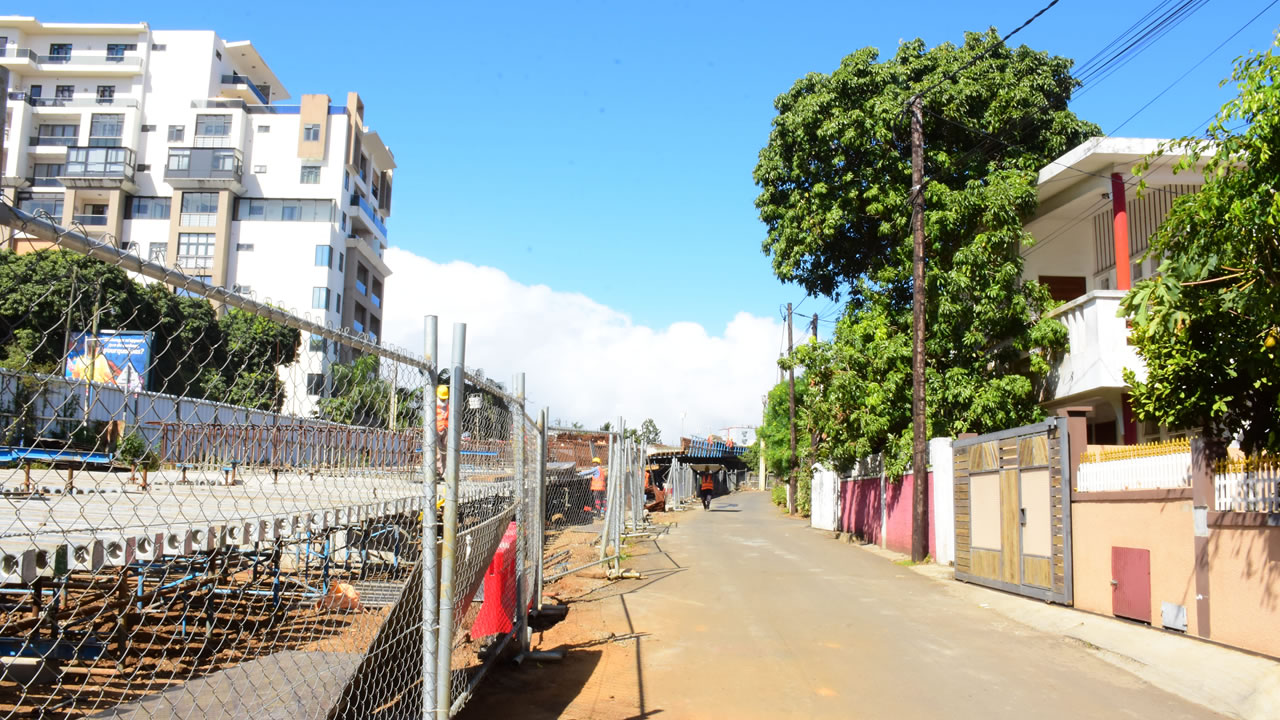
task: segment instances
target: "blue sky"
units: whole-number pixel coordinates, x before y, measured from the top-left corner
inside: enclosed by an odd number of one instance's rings
[[[801,291],[776,282],[759,247],[764,234],[753,205],[752,167],[770,128],[773,98],[808,71],[831,71],[848,52],[872,44],[889,56],[900,39],[922,36],[931,44],[961,40],[963,31],[996,25],[1003,33],[1019,24],[1044,2],[922,2],[918,10],[901,3],[808,2],[525,2],[327,3],[225,3],[212,15],[189,3],[110,4],[67,1],[11,9],[49,21],[148,21],[156,29],[213,28],[229,40],[251,39],[293,93],[326,92],[338,100],[353,88],[366,100],[366,119],[392,147],[399,165],[390,231],[392,243],[441,263],[457,259],[502,269],[519,282],[579,291],[654,328],[689,319],[718,334],[737,311],[775,317],[779,303],[801,299]],[[1074,110],[1110,130],[1271,0],[1212,0],[1196,15],[1075,103]],[[1193,132],[1228,95],[1217,87],[1236,55],[1268,45],[1280,17],[1278,4],[1125,128],[1122,134],[1164,136]],[[1064,0],[1014,40],[1083,61],[1155,4]],[[828,302],[809,299],[800,311],[823,310]]]

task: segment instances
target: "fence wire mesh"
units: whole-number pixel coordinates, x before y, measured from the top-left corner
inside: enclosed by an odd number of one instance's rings
[[[206,258],[179,256],[170,268],[0,202],[0,224],[10,227],[10,250],[0,250],[0,592],[0,718],[136,717],[443,718],[457,713],[506,646],[527,650],[527,608],[537,605],[558,544],[616,560],[626,509],[634,514],[641,457],[614,434],[551,434],[525,411],[523,376],[509,388],[465,371],[465,363],[437,367],[434,318],[429,318],[426,354],[398,350],[307,317],[205,283]]]
[[[395,627],[389,621],[423,552],[418,513],[433,507],[425,498],[420,454],[426,362],[276,308],[269,309],[171,270],[166,271],[180,290],[137,274],[137,257],[88,244],[82,235],[16,216],[5,206],[7,224],[31,232],[29,253],[0,252],[0,461],[4,501],[0,512],[0,717],[245,717],[269,710],[298,718],[352,713],[400,697],[413,670],[384,659],[421,654],[420,614]],[[358,668],[363,668],[359,697],[351,695]],[[203,259],[178,259],[198,270]]]

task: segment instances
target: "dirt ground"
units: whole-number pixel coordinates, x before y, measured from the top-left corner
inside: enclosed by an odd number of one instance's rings
[[[544,596],[548,601],[565,604],[570,608],[564,622],[533,636],[533,650],[565,650],[565,660],[558,662],[496,665],[459,716],[460,720],[514,717],[531,720],[620,720],[646,716],[638,646],[645,634],[634,631],[623,598],[662,576],[663,556],[652,539],[632,539],[625,542],[623,568],[659,567],[655,573],[644,569],[645,578],[609,581],[600,567],[584,570],[557,580],[546,588]],[[599,549],[575,544],[568,566],[573,568],[592,559]],[[674,519],[668,513],[653,513],[650,520],[662,533]]]

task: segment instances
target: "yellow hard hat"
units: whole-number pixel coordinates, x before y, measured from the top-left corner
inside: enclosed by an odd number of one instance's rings
[[[595,456],[592,460],[593,465],[594,464],[601,464],[601,459]]]
[[[447,400],[449,396],[449,385],[439,385],[436,392],[438,398],[442,400]]]

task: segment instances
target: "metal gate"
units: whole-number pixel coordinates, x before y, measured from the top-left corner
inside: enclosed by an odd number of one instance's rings
[[[1068,446],[1067,418],[1055,418],[1036,424],[959,440],[954,443],[955,547],[955,578],[1066,605],[1072,603],[1070,496],[1071,485]]]

